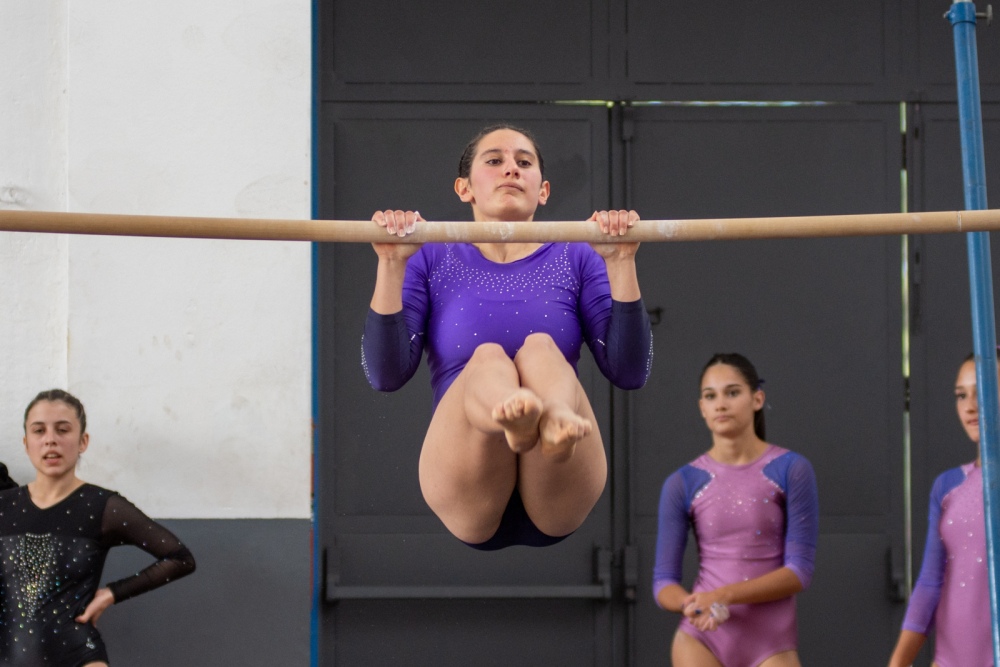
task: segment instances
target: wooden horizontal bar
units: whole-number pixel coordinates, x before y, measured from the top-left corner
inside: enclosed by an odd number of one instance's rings
[[[601,233],[596,223],[580,221],[492,222],[452,222],[430,221],[418,224],[415,232],[403,238],[390,235],[369,220],[290,220],[105,214],[0,210],[0,232],[25,232],[125,236],[372,243],[476,242],[639,241],[644,242],[831,237],[990,231],[1000,229],[1000,210],[952,211],[840,215],[714,219],[642,220],[624,237],[608,237]]]

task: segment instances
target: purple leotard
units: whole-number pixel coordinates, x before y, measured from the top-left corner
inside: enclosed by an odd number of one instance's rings
[[[659,507],[659,524],[653,580],[654,598],[665,586],[681,583],[683,558],[689,529],[693,526],[698,544],[700,569],[692,591],[709,591],[734,582],[756,578],[785,566],[794,572],[805,589],[811,583],[818,532],[818,495],[813,467],[803,456],[770,444],[762,456],[752,463],[736,466],[719,463],[706,454],[670,475],[663,485]],[[776,653],[797,649],[797,632],[794,596],[767,603],[730,605],[730,618],[712,632],[702,632],[685,618],[678,628],[701,642],[727,667],[754,667]]]
[[[426,244],[408,261],[403,288],[403,310],[398,313],[383,316],[369,310],[362,343],[362,365],[372,387],[391,392],[403,386],[416,371],[426,344],[435,408],[470,359],[476,347],[484,343],[499,343],[512,359],[530,333],[548,333],[575,370],[585,340],[599,368],[608,379],[625,390],[642,387],[649,375],[652,358],[652,336],[648,316],[641,299],[630,303],[612,301],[605,262],[589,245],[578,243],[546,243],[526,258],[504,264],[489,261],[471,244]],[[538,530],[525,512],[516,488],[496,534],[487,542],[469,546],[489,551],[517,544],[547,547],[566,536],[549,536]]]
[[[435,407],[470,358],[475,348],[486,342],[499,343],[512,359],[530,333],[548,333],[575,369],[583,340],[587,342],[602,373],[623,390],[642,387],[649,375],[652,357],[652,337],[648,317],[641,300],[626,303],[612,301],[604,260],[586,243],[545,244],[529,256],[505,265],[488,260],[471,244],[426,244],[408,262],[403,289],[403,311],[385,316],[369,311],[363,339],[362,360],[367,379],[377,390],[395,391],[413,376],[426,344]]]
[[[986,547],[982,471],[972,462],[944,472],[935,480],[930,497],[928,533],[921,571],[911,597],[902,628],[926,635],[933,626],[936,630],[934,662],[940,667],[985,667],[994,665],[991,638],[991,619]]]

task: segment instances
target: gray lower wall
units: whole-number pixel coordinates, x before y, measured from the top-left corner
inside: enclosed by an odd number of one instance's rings
[[[114,667],[151,667],[189,665],[193,667],[277,665],[292,667],[309,665],[311,601],[311,526],[309,520],[162,520],[193,551],[198,570],[186,578],[109,608],[98,623]],[[147,553],[126,545],[111,550],[104,572],[105,583],[135,572],[151,562]]]

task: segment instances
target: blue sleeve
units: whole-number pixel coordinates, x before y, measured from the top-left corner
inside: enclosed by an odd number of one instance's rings
[[[710,480],[710,476],[706,471],[687,465],[670,475],[663,485],[659,502],[657,542],[653,574],[653,594],[655,599],[660,590],[671,584],[680,584],[682,580],[683,558],[691,525],[691,501],[695,493]]]
[[[644,385],[651,371],[653,348],[651,325],[642,299],[631,302],[621,302],[612,300],[605,262],[595,251],[583,256],[584,263],[581,272],[582,283],[579,307],[588,346],[601,372],[614,384],[622,389],[638,389]]]
[[[425,279],[427,266],[422,252],[418,252],[408,262],[402,293],[403,311],[387,315],[381,315],[369,309],[366,319],[362,339],[362,364],[366,377],[373,388],[382,391],[395,391],[402,387],[416,372],[422,356],[429,301]]]
[[[947,554],[939,530],[943,498],[964,480],[964,474],[960,468],[955,468],[939,475],[932,488],[929,505],[927,536],[921,570],[911,595],[902,627],[906,630],[927,635],[933,625],[933,620],[940,598],[944,577]]]
[[[814,471],[808,459],[794,452],[789,452],[777,458],[765,467],[765,474],[784,490],[786,499],[786,527],[783,564],[796,574],[804,589],[808,588],[813,577],[819,529],[819,513],[818,490]]]

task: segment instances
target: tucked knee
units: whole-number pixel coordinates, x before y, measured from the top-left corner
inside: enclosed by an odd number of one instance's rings
[[[531,355],[554,355],[563,356],[555,342],[549,334],[543,333],[532,333],[526,337],[522,346],[515,357],[520,358]]]
[[[485,364],[501,362],[510,362],[509,358],[501,345],[494,343],[485,343],[480,345],[474,350],[473,354],[468,363],[469,365],[476,364]]]

